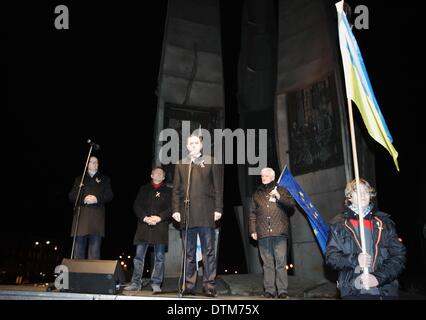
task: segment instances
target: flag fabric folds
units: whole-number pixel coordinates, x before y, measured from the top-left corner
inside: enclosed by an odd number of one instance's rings
[[[393,140],[379,107],[376,99],[364,64],[363,59],[356,40],[353,34],[345,13],[343,10],[343,1],[339,1],[336,5],[338,16],[338,24],[339,40],[345,79],[347,98],[355,102],[362,116],[363,120],[370,135],[379,143],[388,150],[392,157],[399,172],[398,160],[397,162],[398,153],[392,144]]]
[[[290,172],[290,170],[286,167],[285,167],[277,183],[280,186],[286,188],[295,200],[304,211],[305,212],[311,227],[315,235],[322,252],[324,255],[325,251],[326,245],[329,232],[329,227],[312,203],[306,193],[302,189]]]

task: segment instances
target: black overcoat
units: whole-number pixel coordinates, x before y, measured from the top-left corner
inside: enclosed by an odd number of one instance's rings
[[[137,228],[134,239],[134,244],[138,244],[140,242],[147,242],[150,244],[168,244],[168,226],[170,222],[171,212],[171,188],[163,184],[160,188],[156,189],[149,183],[140,188],[133,207],[138,220]],[[159,216],[162,220],[154,226],[148,224],[142,221],[144,218],[151,215]]]
[[[213,163],[213,159],[208,156],[201,156],[193,163],[191,163],[191,172],[189,194],[190,203],[189,208],[189,227],[215,227],[214,214],[215,210],[223,214],[223,165]],[[181,216],[181,227],[185,227],[185,208],[184,203],[188,182],[188,176],[190,165],[186,157],[175,165],[172,198],[172,212],[180,212]]]
[[[80,214],[77,232],[76,236],[93,235],[98,235],[103,237],[105,234],[105,204],[109,202],[113,199],[113,194],[109,177],[98,172],[92,177],[88,174],[85,175],[80,201]],[[81,180],[81,175],[75,179],[73,187],[69,194],[69,200],[73,203],[75,202],[78,192],[79,185]],[[84,204],[84,198],[88,195],[92,195],[96,196],[98,202],[95,204]],[[71,236],[74,235],[77,213],[78,210],[75,210],[72,225]]]

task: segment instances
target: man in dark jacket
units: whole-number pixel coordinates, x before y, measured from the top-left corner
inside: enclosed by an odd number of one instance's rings
[[[76,235],[74,258],[79,259],[85,259],[87,246],[88,248],[88,259],[100,259],[101,240],[105,233],[105,204],[109,202],[113,199],[113,194],[109,177],[98,172],[98,159],[93,156],[89,158],[88,169],[83,181],[83,186],[81,191],[79,203],[80,209],[80,213]],[[79,186],[81,181],[81,175],[75,179],[73,187],[69,194],[69,200],[75,203],[78,193]],[[74,236],[76,225],[78,207],[74,213],[71,236]]]
[[[273,169],[269,168],[262,168],[261,173],[262,185],[253,193],[249,218],[249,231],[252,238],[258,241],[259,252],[263,263],[264,279],[263,277],[264,291],[265,298],[273,298],[278,294],[278,298],[285,299],[288,295],[288,281],[286,265],[287,265],[287,241],[289,226],[289,222],[288,213],[294,209],[295,202],[287,190],[281,187],[278,187],[275,181],[275,173]]]
[[[338,285],[342,299],[398,299],[398,278],[405,266],[405,257],[406,249],[398,237],[393,222],[388,214],[377,211],[372,203],[376,193],[366,180],[360,179],[360,205],[363,218],[365,246],[366,252],[362,254],[358,208],[358,199],[355,180],[347,184],[345,191],[346,201],[345,199],[346,209],[344,213],[335,217],[331,225],[330,232],[327,244],[325,260],[327,265],[338,271]],[[368,273],[363,272],[363,268],[368,268]]]
[[[201,138],[197,136],[190,136],[187,141],[188,157],[180,161],[175,167],[173,186],[172,207],[173,217],[177,222],[181,222],[182,230],[188,223],[187,238],[185,242],[185,236],[186,232],[183,232],[183,243],[187,242],[186,255],[186,263],[185,286],[184,294],[193,295],[196,283],[197,272],[196,267],[196,258],[197,234],[200,238],[203,261],[203,289],[206,296],[211,297],[216,296],[215,283],[216,271],[215,234],[215,221],[220,220],[223,210],[223,166],[220,164],[215,164],[212,158],[201,154],[202,144]],[[185,202],[187,188],[189,193],[189,210],[188,215],[186,218]],[[190,187],[188,188],[188,179],[190,171]]]
[[[134,244],[137,245],[134,261],[134,268],[131,285],[124,288],[125,290],[136,291],[141,289],[142,278],[146,253],[150,245],[154,247],[155,260],[151,275],[151,286],[154,294],[160,293],[164,276],[165,260],[165,251],[168,244],[168,225],[170,221],[171,211],[171,189],[164,184],[165,174],[164,170],[160,167],[157,167],[152,170],[151,175],[152,181],[140,188],[134,204],[134,211],[137,217],[138,221],[136,233],[134,239]]]

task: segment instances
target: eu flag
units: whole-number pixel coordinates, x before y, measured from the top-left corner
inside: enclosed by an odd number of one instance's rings
[[[280,186],[286,188],[298,204],[305,212],[311,227],[315,235],[322,252],[324,255],[325,251],[326,245],[329,232],[329,227],[312,203],[306,193],[302,189],[290,172],[286,165],[277,183]]]

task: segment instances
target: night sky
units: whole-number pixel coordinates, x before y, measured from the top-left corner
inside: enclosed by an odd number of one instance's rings
[[[111,177],[115,198],[108,208],[106,235],[102,250],[104,259],[116,258],[122,252],[134,254],[132,242],[136,225],[132,205],[140,185],[148,182],[153,156],[153,131],[157,102],[156,91],[166,13],[167,1],[26,1],[20,1],[6,11],[8,16],[7,27],[2,47],[7,56],[2,62],[2,70],[7,70],[7,106],[2,108],[2,147],[3,169],[2,246],[18,242],[22,239],[55,239],[65,245],[64,256],[69,255],[72,206],[67,197],[75,177],[82,173],[88,149],[86,139],[91,138],[102,147],[99,152],[100,170]],[[416,270],[421,253],[419,224],[425,222],[425,213],[419,200],[425,194],[424,169],[420,166],[421,126],[422,90],[416,76],[423,58],[417,44],[420,24],[415,19],[419,11],[382,1],[347,1],[354,7],[358,4],[366,4],[370,10],[370,29],[355,32],[378,101],[399,153],[400,173],[396,172],[392,159],[386,150],[376,143],[371,144],[376,154],[377,183],[379,207],[393,216],[400,234],[409,249],[410,270]],[[237,66],[240,42],[241,16],[241,1],[221,1],[222,43],[225,82],[226,128],[238,128],[237,99]],[[244,271],[243,250],[232,206],[240,204],[236,168],[226,167],[225,210],[220,248],[219,274],[224,267]],[[54,8],[62,3],[70,9],[70,30],[56,30],[54,26]]]

